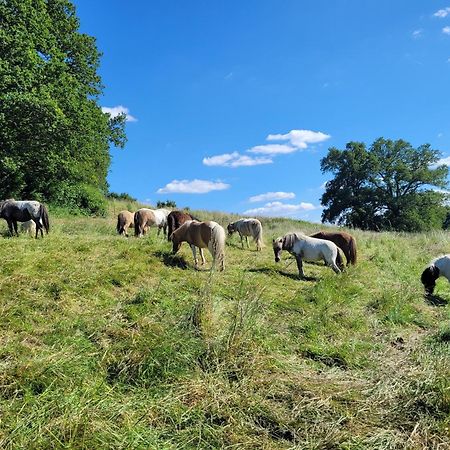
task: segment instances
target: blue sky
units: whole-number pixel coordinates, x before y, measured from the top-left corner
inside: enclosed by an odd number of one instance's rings
[[[100,70],[105,90],[99,103],[113,113],[124,108],[130,116],[126,127],[128,142],[124,150],[112,149],[112,165],[108,178],[112,192],[127,192],[138,199],[150,201],[173,199],[179,206],[241,213],[297,217],[315,221],[321,220],[320,198],[328,176],[320,173],[320,160],[331,146],[342,148],[351,140],[363,141],[369,144],[378,137],[409,140],[413,145],[428,143],[450,157],[450,1],[388,0],[255,0],[235,1],[159,0],[126,2],[114,0],[76,0],[77,14],[81,22],[81,31],[96,37],[99,50],[103,53]]]

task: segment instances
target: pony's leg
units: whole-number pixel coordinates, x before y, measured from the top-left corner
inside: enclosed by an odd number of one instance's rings
[[[296,254],[296,258],[297,266],[299,271],[299,275],[300,279],[306,278],[305,277],[303,270],[303,265],[301,256],[297,255]]]
[[[198,268],[198,262],[196,254],[196,246],[192,244],[190,244],[191,249],[193,254],[195,268]]]
[[[8,227],[11,237],[15,236],[14,235],[13,230],[13,225],[12,221],[8,220],[7,221]]]
[[[159,225],[158,227],[157,236],[159,236],[161,231],[161,227]]]
[[[16,236],[19,236],[17,224],[17,221],[13,220],[13,225]]]
[[[250,248],[248,238],[248,236],[245,236],[246,241],[247,245],[247,248]]]
[[[244,245],[243,236],[239,231],[239,234],[241,242],[242,247],[244,250]]]
[[[199,252],[201,257],[202,263],[203,266],[206,262],[204,255],[203,249],[199,247]]]

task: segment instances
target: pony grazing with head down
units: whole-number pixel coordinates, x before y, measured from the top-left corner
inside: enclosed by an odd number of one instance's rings
[[[440,276],[444,276],[450,282],[450,255],[448,254],[432,260],[422,273],[421,277],[421,281],[424,286],[426,295],[432,295],[434,291],[436,285],[436,281]]]
[[[286,250],[296,258],[300,279],[305,278],[303,270],[303,260],[310,261],[318,261],[322,260],[337,273],[341,272],[338,265],[342,263],[337,246],[333,242],[325,240],[314,238],[307,236],[302,233],[297,232],[288,234],[273,240],[273,247],[275,258],[275,262],[279,262],[282,250]]]
[[[18,237],[17,222],[26,222],[31,220],[36,224],[35,238],[38,237],[39,230],[43,238],[43,228],[48,235],[50,227],[47,208],[39,202],[35,201],[16,201],[13,199],[9,199],[4,201],[0,201],[0,217],[6,220],[12,237],[15,233]]]
[[[356,241],[354,237],[348,233],[344,232],[335,232],[321,231],[314,234],[310,235],[310,237],[327,240],[335,243],[343,252],[346,258],[347,264],[348,265],[350,264],[355,265],[357,261],[357,250]]]
[[[257,219],[251,218],[246,219],[241,219],[237,221],[230,223],[227,227],[228,234],[231,236],[234,232],[238,232],[241,240],[242,248],[244,248],[243,236],[246,240],[247,246],[249,249],[248,236],[251,236],[256,244],[257,250],[258,251],[262,250],[263,245],[264,246],[262,238],[262,227],[261,222]]]
[[[188,242],[192,250],[196,269],[198,266],[198,262],[196,254],[196,248],[198,246],[203,265],[205,261],[202,248],[208,248],[213,258],[212,269],[218,262],[220,271],[224,270],[224,252],[226,236],[225,231],[218,223],[212,221],[200,222],[191,220],[187,221],[171,234],[171,238],[173,245],[173,253],[175,254],[180,249],[182,242]]]
[[[135,228],[134,227],[134,214],[126,210],[122,210],[118,215],[116,228],[119,235],[124,235],[128,238],[128,234],[127,232],[129,227]]]
[[[170,242],[172,233],[188,220],[198,220],[197,218],[188,213],[176,210],[170,212],[167,218],[168,227],[167,238]]]
[[[136,237],[141,237],[147,233],[148,228],[152,226],[156,226],[157,221],[155,216],[153,210],[146,208],[141,208],[135,212],[134,217],[134,229]]]

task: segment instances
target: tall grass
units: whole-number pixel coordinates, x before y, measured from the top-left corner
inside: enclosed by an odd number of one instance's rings
[[[426,303],[419,277],[424,265],[434,256],[448,251],[450,240],[446,232],[415,234],[352,232],[359,242],[359,263],[339,276],[323,265],[305,264],[305,272],[312,281],[298,281],[296,266],[286,254],[279,266],[274,263],[270,240],[291,230],[317,231],[318,225],[279,219],[262,219],[267,246],[260,252],[241,249],[237,236],[227,240],[227,269],[222,273],[194,269],[191,252],[186,245],[176,258],[170,254],[171,246],[152,230],[145,239],[125,238],[115,235],[115,215],[122,209],[135,209],[136,205],[118,201],[110,203],[108,218],[71,217],[60,211],[52,212],[52,232],[41,241],[29,237],[9,238],[4,223],[0,224],[0,303],[2,312],[0,324],[0,448],[16,448],[119,448],[239,448],[442,449],[450,447],[450,342],[449,286],[445,280],[438,280],[436,304]],[[193,214],[225,224],[235,215],[197,211]]]

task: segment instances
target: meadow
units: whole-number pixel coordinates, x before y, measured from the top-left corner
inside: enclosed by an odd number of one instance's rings
[[[358,243],[358,264],[339,275],[320,264],[304,264],[309,281],[298,281],[295,260],[285,253],[279,265],[274,262],[271,239],[290,231],[315,232],[324,226],[285,219],[263,219],[265,247],[262,252],[240,248],[238,235],[227,240],[225,271],[194,270],[191,250],[185,243],[177,256],[171,255],[171,245],[153,230],[143,239],[118,237],[114,228],[119,209],[137,207],[133,204],[113,202],[107,218],[73,217],[50,208],[51,232],[43,239],[9,238],[5,221],[0,222],[0,449],[295,449],[449,449],[450,441],[450,287],[446,279],[438,279],[435,299],[425,300],[419,274],[432,257],[450,251],[450,235],[444,231],[417,234],[352,232]],[[213,219],[224,225],[238,217],[217,212],[194,211],[201,219]],[[205,251],[208,265],[212,257]]]

